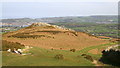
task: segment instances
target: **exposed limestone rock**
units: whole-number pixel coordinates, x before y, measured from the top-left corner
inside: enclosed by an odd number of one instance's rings
[[[68,28],[62,27],[55,25],[51,25],[47,23],[40,22],[38,23],[33,23],[30,27],[43,26],[49,26],[53,27],[57,29],[61,29],[65,30],[74,31],[74,30]]]
[[[34,26],[52,26],[50,24],[39,22],[41,23],[34,23],[30,26],[36,27]]]
[[[116,51],[120,51],[120,49],[118,49],[116,48],[120,46],[118,43],[118,45],[114,45],[109,47],[105,49],[105,51],[109,51],[111,49]]]

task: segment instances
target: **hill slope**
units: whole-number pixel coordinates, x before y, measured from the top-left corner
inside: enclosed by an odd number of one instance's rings
[[[9,41],[14,42],[18,42],[22,44],[31,46],[35,46],[48,49],[64,49],[62,50],[69,49],[74,49],[72,48],[80,50],[87,47],[92,46],[104,44],[108,43],[109,41],[101,39],[98,38],[87,34],[82,32],[77,32],[73,30],[65,28],[64,28],[57,26],[44,23],[33,23],[31,26],[21,29],[17,31],[7,33],[3,35],[3,39]]]

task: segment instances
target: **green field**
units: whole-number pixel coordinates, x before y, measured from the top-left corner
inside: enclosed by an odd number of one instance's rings
[[[118,23],[110,23],[106,24],[102,23],[90,23],[86,22],[83,22],[79,23],[50,23],[52,24],[62,26],[66,26],[64,27],[70,28],[77,31],[82,32],[89,33],[90,34],[94,34],[96,36],[104,36],[116,38],[119,38],[119,32],[118,27]]]
[[[82,56],[80,55],[85,54],[87,54],[91,56],[96,60],[98,60],[101,56],[101,54],[94,54],[88,53],[88,51],[93,49],[98,48],[100,49],[101,47],[106,46],[114,45],[117,43],[111,43],[107,44],[95,46],[88,47],[79,51],[73,52],[72,52],[68,50],[58,50],[44,49],[36,47],[34,47],[30,49],[29,50],[27,53],[33,53],[30,55],[25,55],[25,56],[13,53],[9,53],[5,51],[3,51],[3,56],[2,63],[3,61],[3,66],[95,66],[95,64],[94,64],[90,61]],[[62,54],[64,58],[65,59],[57,59],[53,57],[58,54]]]

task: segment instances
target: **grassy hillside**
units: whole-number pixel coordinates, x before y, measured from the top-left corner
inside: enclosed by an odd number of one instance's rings
[[[101,54],[96,54],[88,53],[88,51],[93,49],[97,48],[101,49],[102,47],[107,46],[113,45],[116,43],[109,43],[111,44],[100,45],[96,46],[88,47],[84,49],[79,51],[79,50],[75,52],[72,52],[68,50],[60,50],[52,49],[54,50],[49,49],[45,49],[36,47],[34,47],[31,49],[29,49],[28,53],[32,53],[33,54],[24,56],[16,54],[10,53],[4,51],[3,54],[3,66],[95,66],[97,65],[93,63],[91,63],[93,62],[87,59],[80,55],[85,54],[87,54],[91,56],[93,56],[91,57],[95,60],[99,60],[99,59],[101,56]],[[58,54],[62,54],[64,58],[65,59],[57,59],[54,57]],[[98,61],[98,63],[96,64],[100,65],[105,65],[103,64]]]
[[[15,65],[20,66],[87,66],[85,65],[89,66],[93,65],[91,62],[81,57],[82,58],[77,57],[77,54],[76,53],[72,53],[68,51],[53,50],[48,50],[35,47],[29,51],[33,53],[32,55],[23,56],[9,53],[5,52],[3,52],[3,58],[4,56],[3,61],[3,65],[7,66],[6,65],[10,66],[8,65],[13,66],[11,65],[15,66],[13,65],[17,66]],[[65,58],[60,60],[61,59],[57,59],[53,57],[58,54],[63,54]],[[86,61],[84,62],[81,61]],[[10,59],[11,58],[13,59]],[[8,60],[9,59],[11,60]]]
[[[9,53],[5,51],[3,51],[3,65],[6,66],[101,66],[105,65],[103,64],[98,61],[101,56],[102,56],[101,51],[107,47],[108,46],[118,44],[116,43],[111,42],[107,39],[102,39],[92,35],[82,32],[78,32],[60,27],[53,25],[46,24],[42,23],[33,23],[32,26],[21,29],[20,30],[7,33],[3,34],[3,40],[4,40],[15,43],[16,42],[26,46],[34,47],[29,49],[23,52],[23,54],[26,53],[28,54],[26,55],[12,53]],[[8,42],[6,45],[9,44]],[[4,44],[3,46],[5,46]]]

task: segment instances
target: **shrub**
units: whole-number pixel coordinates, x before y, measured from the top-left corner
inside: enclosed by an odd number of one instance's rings
[[[62,50],[62,48],[59,49]]]
[[[91,61],[93,61],[93,58],[91,56],[87,55],[88,56],[83,57]]]
[[[80,55],[85,57],[83,58],[89,59],[87,60],[93,61],[93,60],[92,56],[84,54]]]
[[[115,66],[119,66],[120,68],[120,60],[119,62],[120,56],[120,51],[118,50],[117,52],[115,49],[111,49],[108,51],[103,50],[102,53],[102,57],[98,60],[102,62],[102,63],[114,65]]]
[[[51,50],[54,50],[52,47]]]
[[[64,58],[62,54],[58,54],[54,56],[56,57],[54,58],[59,59],[64,59]]]
[[[9,36],[8,37],[21,38],[33,38],[34,39],[44,37],[51,38],[51,36],[43,35],[30,35],[26,33],[19,33]]]
[[[16,49],[20,49],[24,47],[25,46],[17,42],[9,42],[5,40],[2,40],[2,51],[8,51],[6,50],[11,49],[13,52],[14,48]]]
[[[86,56],[86,54],[82,54],[81,56]]]
[[[70,49],[71,52],[75,52],[77,50],[75,49]]]

